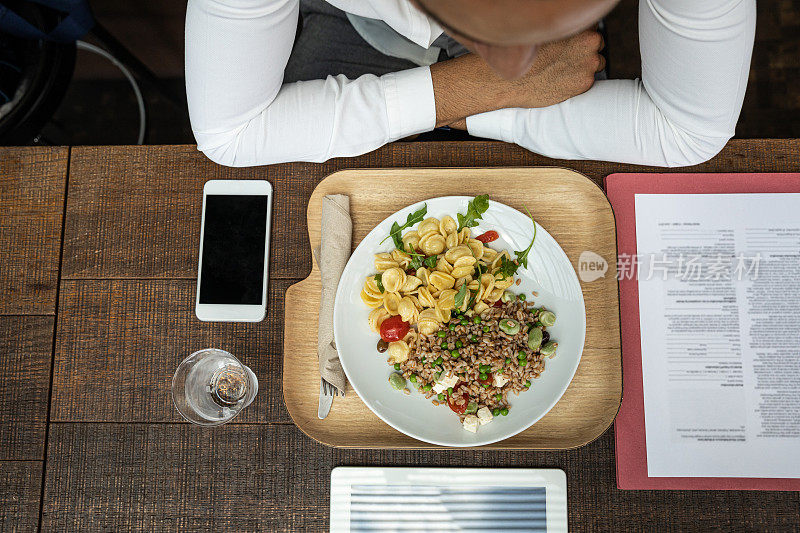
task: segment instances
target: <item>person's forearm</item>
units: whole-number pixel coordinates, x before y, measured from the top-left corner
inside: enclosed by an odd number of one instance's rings
[[[430,68],[433,85],[436,110],[436,127],[447,125],[469,116],[503,108],[508,106],[508,82],[499,77],[478,57],[473,54],[468,54],[463,56],[434,64]]]
[[[436,126],[457,124],[468,116],[510,107],[534,108],[550,106],[588,90],[594,82],[594,73],[603,67],[601,57],[598,52],[604,44],[598,32],[587,30],[563,40],[543,45],[539,50],[535,61],[528,73],[517,80],[506,80],[500,77],[477,55],[469,54],[430,66],[436,109]]]
[[[473,135],[514,142],[537,153],[560,159],[589,159],[662,166],[681,166],[697,164],[714,156],[734,133],[746,88],[755,28],[756,5],[755,0],[650,0],[639,4],[643,80],[610,80],[599,82],[588,92],[558,105],[541,109],[518,109],[495,112],[467,118],[468,131]]]

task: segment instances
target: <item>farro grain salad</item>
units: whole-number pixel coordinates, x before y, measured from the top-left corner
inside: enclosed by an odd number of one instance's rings
[[[415,387],[436,405],[446,405],[457,414],[466,430],[476,432],[479,426],[491,422],[494,416],[508,416],[510,407],[508,395],[528,390],[545,369],[545,359],[555,356],[557,345],[548,332],[556,318],[553,312],[529,302],[525,294],[515,294],[511,289],[521,282],[514,277],[519,267],[525,267],[536,236],[536,223],[533,219],[533,238],[525,250],[515,251],[513,260],[509,251],[493,249],[488,245],[499,237],[495,230],[473,237],[470,228],[476,227],[489,206],[488,195],[472,198],[465,214],[457,213],[456,217],[426,218],[427,205],[409,215],[404,223],[394,222],[389,236],[396,246],[392,252],[375,254],[375,274],[367,277],[361,293],[362,301],[371,308],[368,325],[380,336],[377,347],[378,352],[387,354],[394,371],[389,376],[389,385],[410,395],[409,386]]]

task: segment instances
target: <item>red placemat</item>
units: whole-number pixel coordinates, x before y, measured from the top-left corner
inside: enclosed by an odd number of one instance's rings
[[[623,368],[623,400],[615,422],[617,484],[620,489],[800,490],[800,478],[740,478],[676,477],[649,477],[647,467],[638,289],[637,276],[624,276],[619,282]],[[779,174],[611,174],[605,180],[606,192],[615,214],[618,252],[622,257],[633,257],[637,254],[635,218],[635,194],[783,193],[800,192],[800,174]]]

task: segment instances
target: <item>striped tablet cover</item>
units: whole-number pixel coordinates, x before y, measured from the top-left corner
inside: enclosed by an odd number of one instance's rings
[[[333,470],[331,476],[331,532],[339,532],[438,531],[480,532],[497,531],[559,532],[567,530],[566,489],[566,477],[563,471],[554,469],[512,469],[339,467]]]

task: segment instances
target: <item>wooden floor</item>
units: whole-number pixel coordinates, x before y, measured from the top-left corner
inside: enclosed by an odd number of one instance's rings
[[[210,162],[192,146],[134,147],[0,148],[0,394],[7,408],[0,424],[0,531],[323,531],[327,529],[330,469],[342,465],[525,467],[559,467],[567,473],[569,520],[572,531],[676,531],[699,530],[788,532],[800,530],[800,493],[728,491],[621,491],[616,488],[613,428],[585,447],[564,451],[414,450],[409,451],[333,449],[313,441],[294,426],[283,403],[281,386],[284,294],[287,286],[307,276],[312,264],[304,212],[312,190],[325,175],[342,168],[383,167],[556,165],[580,171],[599,184],[607,173],[650,169],[609,163],[552,161],[505,143],[395,143],[358,158],[239,169],[223,168]],[[202,183],[211,178],[270,179],[275,193],[268,317],[256,324],[199,323],[193,312]],[[217,428],[197,428],[182,421],[170,402],[170,377],[180,360],[193,351],[211,345],[231,350],[255,371],[262,386],[256,399],[233,423]],[[732,141],[716,159],[690,170],[702,172],[800,172],[800,141]]]

